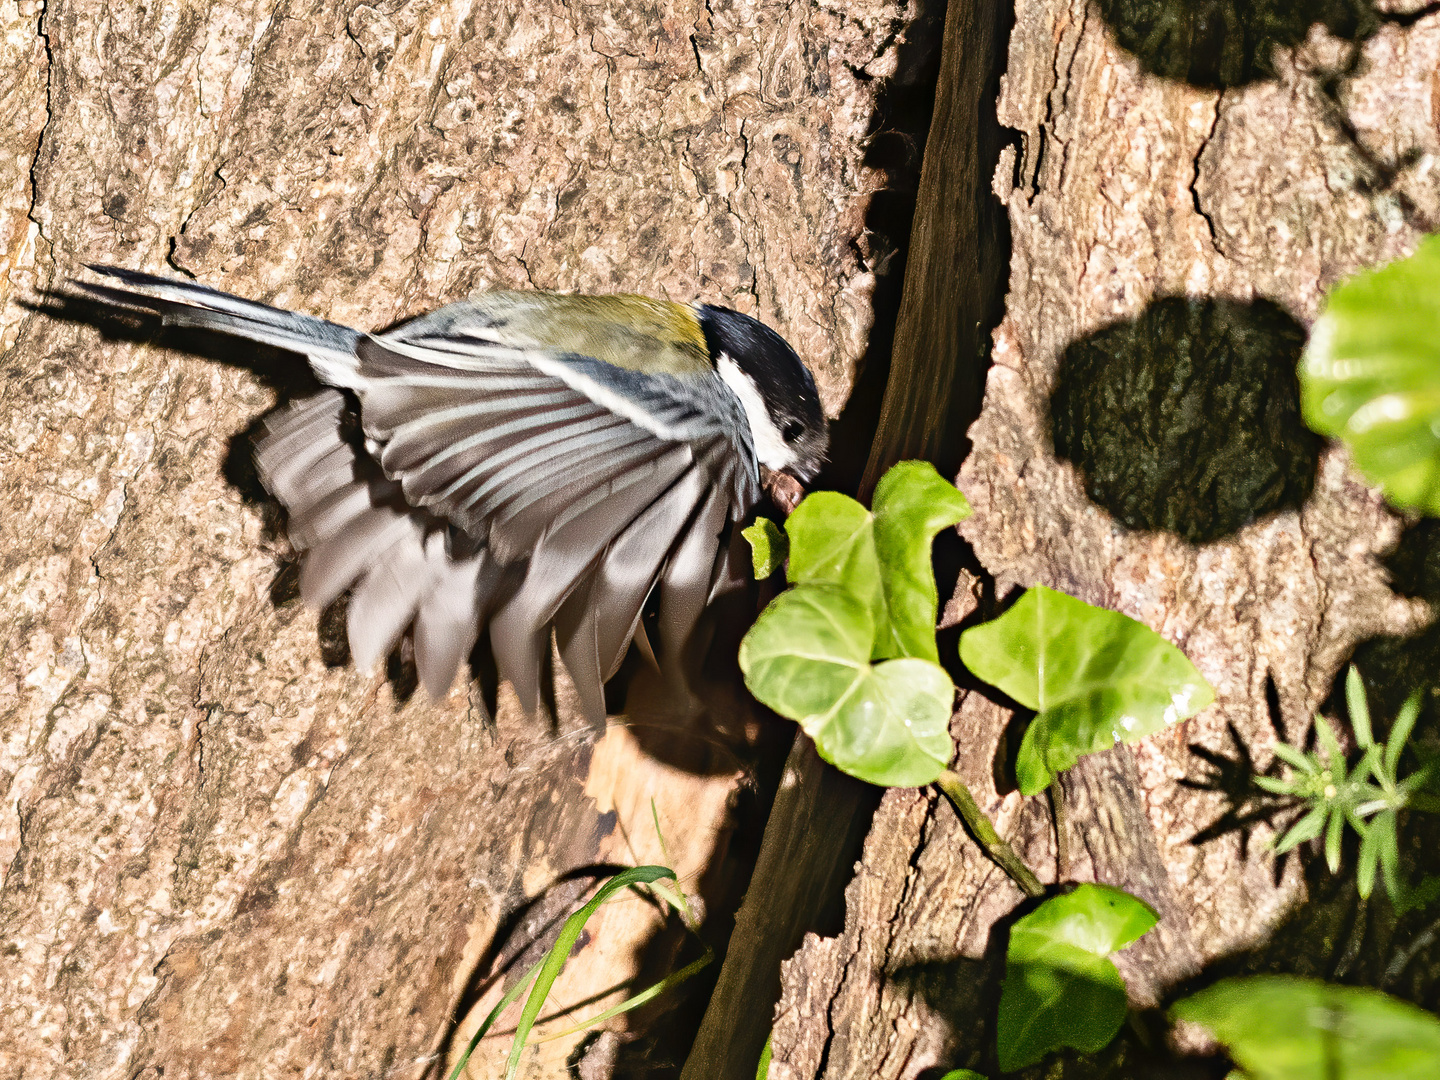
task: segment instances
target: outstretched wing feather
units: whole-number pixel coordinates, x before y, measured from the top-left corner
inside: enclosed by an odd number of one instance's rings
[[[672,671],[682,666],[691,634],[707,601],[719,536],[725,525],[728,501],[719,487],[711,489],[709,496],[687,526],[686,532],[676,547],[661,578],[659,627],[662,656]]]
[[[688,449],[677,446],[661,457],[614,479],[589,498],[589,504],[562,526],[546,532],[532,556],[524,587],[499,608],[492,619],[492,640],[496,645],[496,658],[501,670],[519,688],[538,684],[539,653],[525,649],[525,642],[548,642],[548,635],[542,632],[614,538],[665,491],[690,466]]]
[[[638,625],[644,605],[679,534],[705,495],[710,479],[694,465],[615,538],[585,580],[563,604],[556,617],[556,636],[561,655],[576,686],[586,717],[597,723],[604,720],[603,684],[617,672]]]

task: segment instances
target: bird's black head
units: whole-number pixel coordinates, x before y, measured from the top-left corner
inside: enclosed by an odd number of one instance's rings
[[[828,447],[828,427],[812,375],[783,337],[753,318],[725,308],[701,304],[697,309],[709,351],[722,377],[744,405],[758,462],[775,471],[788,472],[805,483],[814,479],[824,461]]]

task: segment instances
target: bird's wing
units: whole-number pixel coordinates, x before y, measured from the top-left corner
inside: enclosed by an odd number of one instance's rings
[[[254,454],[265,484],[289,511],[291,540],[305,555],[301,572],[301,592],[312,606],[325,607],[347,589],[352,590],[347,617],[348,638],[357,667],[369,669],[388,654],[404,631],[413,624],[417,670],[426,688],[436,696],[443,694],[475,644],[484,612],[512,581],[483,548],[469,552],[447,548],[445,531],[431,518],[404,503],[397,484],[387,478],[347,432],[347,403],[339,391],[329,390],[287,405],[269,417]]]
[[[307,601],[322,607],[350,589],[349,637],[358,664],[373,665],[413,624],[419,672],[432,693],[443,693],[488,616],[499,665],[529,710],[538,702],[540,662],[551,622],[559,617],[562,651],[590,715],[604,715],[599,682],[615,672],[649,591],[660,584],[662,640],[675,656],[705,603],[717,540],[727,518],[743,515],[758,497],[757,467],[742,406],[715,373],[694,311],[675,304],[635,297],[575,297],[536,293],[492,293],[445,307],[383,334],[366,335],[335,323],[238,298],[197,284],[114,268],[94,267],[118,285],[73,283],[100,300],[161,315],[166,322],[228,333],[304,353],[322,380],[352,390],[360,398],[364,448],[345,431],[345,400],[331,391],[292,404],[271,418],[255,455],[267,484],[289,511],[291,538],[306,553],[300,582]]]
[[[704,605],[711,562],[727,517],[745,513],[757,498],[755,467],[742,408],[712,370],[685,378],[628,370],[585,356],[505,343],[500,332],[466,333],[451,323],[438,333],[416,333],[412,323],[405,335],[377,335],[359,342],[361,423],[385,475],[400,485],[406,501],[456,525],[502,566],[527,562],[524,585],[496,604],[490,634],[498,665],[529,709],[538,701],[541,660],[549,645],[549,627],[569,600],[567,618],[561,619],[562,653],[590,716],[604,716],[600,686],[622,659],[649,591],[664,578],[680,631],[686,634]],[[705,563],[704,577],[673,572],[671,563]]]

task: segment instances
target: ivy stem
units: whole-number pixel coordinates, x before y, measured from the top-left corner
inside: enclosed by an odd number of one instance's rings
[[[1060,785],[1060,780],[1057,775],[1048,787],[1048,793],[1053,815],[1056,843],[1056,881],[1067,881],[1070,867],[1067,819],[1063,790]]]
[[[961,777],[947,768],[934,783],[948,797],[975,840],[992,860],[1003,870],[1028,897],[1037,898],[1045,895],[1045,889],[1037,877],[1006,841],[1001,838],[988,818],[979,807]]]

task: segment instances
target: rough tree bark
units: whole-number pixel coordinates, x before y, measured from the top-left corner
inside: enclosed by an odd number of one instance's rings
[[[978,412],[989,324],[1001,295],[995,268],[1003,263],[1000,214],[988,194],[988,166],[998,150],[998,129],[992,118],[1000,10],[989,0],[953,0],[943,8],[928,10],[911,27],[912,41],[927,37],[938,50],[938,73],[909,240],[903,288],[878,422],[859,483],[863,500],[886,469],[907,456],[958,466],[959,418]],[[780,966],[829,915],[835,890],[850,878],[854,857],[874,812],[878,793],[821,762],[806,734],[797,733],[721,975],[686,1063],[682,1080],[748,1080],[771,1030],[771,1017],[780,992]]]
[[[1159,1004],[1196,975],[1274,966],[1378,984],[1436,1006],[1434,934],[1409,947],[1413,924],[1397,924],[1383,900],[1358,905],[1351,882],[1307,874],[1300,858],[1276,862],[1263,846],[1273,827],[1262,819],[1238,828],[1254,807],[1214,774],[1225,759],[1266,768],[1277,735],[1299,742],[1346,658],[1366,639],[1418,630],[1429,610],[1392,592],[1381,558],[1395,547],[1403,526],[1331,446],[1299,470],[1300,494],[1270,476],[1239,510],[1173,504],[1174,491],[1241,484],[1224,444],[1280,431],[1282,418],[1252,413],[1243,428],[1216,397],[1227,371],[1202,368],[1211,349],[1236,366],[1254,345],[1284,372],[1295,350],[1327,287],[1358,268],[1404,255],[1439,216],[1435,71],[1440,70],[1440,16],[1374,19],[1368,5],[1350,5],[1365,18],[1306,31],[1313,7],[1294,5],[1300,27],[1254,70],[1197,78],[1198,86],[1152,74],[1116,43],[1122,4],[1064,0],[1018,0],[998,116],[1019,135],[995,168],[995,192],[1009,210],[1013,251],[1005,316],[996,331],[985,399],[958,482],[976,508],[961,530],[1001,597],[1038,581],[1140,619],[1183,647],[1217,689],[1217,704],[1181,727],[1085,761],[1066,778],[1068,880],[1110,882],[1151,900],[1164,916],[1158,930],[1118,958],[1137,1007]],[[1022,897],[970,844],[950,807],[930,791],[887,793],[847,896],[846,930],[837,938],[811,938],[787,966],[774,1029],[772,1078],[915,1078],[962,1066],[987,1068],[1005,924]],[[972,689],[954,718],[959,771],[1051,881],[1056,862],[1045,803],[995,789],[1013,714]],[[1071,384],[1085,348],[1116,349],[1115,338],[1151,339],[1150,354],[1127,353],[1134,378],[1155,370],[1174,378],[1145,401],[1109,403],[1110,447],[1066,443],[1052,400],[1085,393]],[[1130,475],[1116,492],[1106,468],[1141,456],[1139,433],[1173,438],[1191,475]],[[1124,1039],[1110,1054],[1045,1075],[1136,1075],[1139,1049]],[[1187,320],[1183,371],[1177,332],[1154,342],[1164,318]],[[1174,25],[1186,25],[1189,5],[1174,5]],[[1302,432],[1281,432],[1304,450]]]
[[[649,812],[655,798],[671,854],[691,889],[724,894],[726,834],[744,763],[698,731],[674,754],[620,721],[598,742],[563,707],[555,728],[519,716],[503,692],[493,726],[463,689],[438,704],[345,666],[330,622],[287,600],[286,548],[247,466],[245,427],[305,382],[293,358],[188,339],[107,336],[27,307],[89,260],[172,270],[239,293],[375,328],[489,286],[705,296],[766,317],[813,363],[832,414],[846,398],[868,335],[874,263],[863,210],[882,175],[860,164],[874,90],[893,65],[901,13],[893,2],[517,4],[452,0],[107,5],[90,0],[0,1],[0,347],[0,792],[0,1077],[419,1076],[439,1067],[455,1010],[483,1004],[590,883],[589,865],[660,859]],[[655,918],[636,904],[606,913],[556,991],[565,1007],[654,966]],[[526,1075],[562,1076],[574,1039],[536,1049]]]

